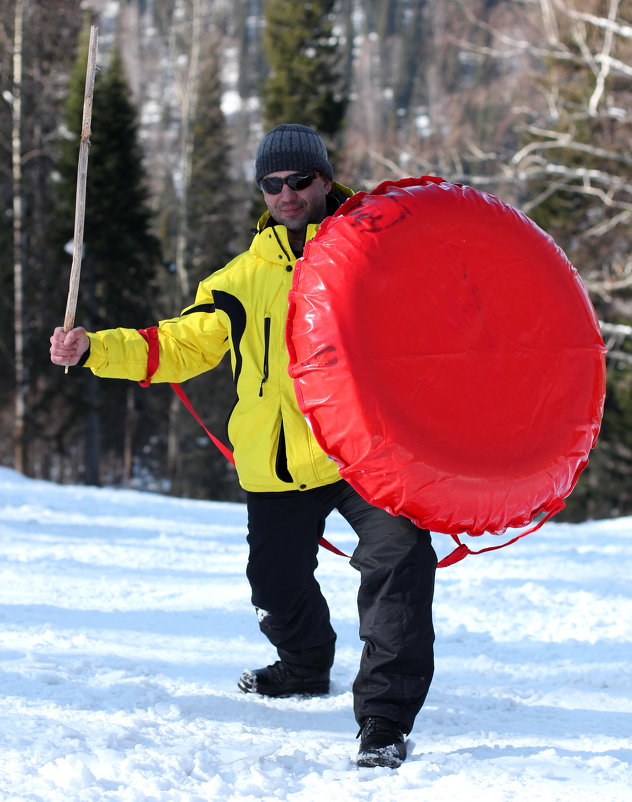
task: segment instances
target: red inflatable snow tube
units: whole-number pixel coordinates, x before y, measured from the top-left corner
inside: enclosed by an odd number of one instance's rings
[[[298,401],[321,447],[337,462],[341,474],[364,498],[394,514],[402,514],[437,533],[480,535],[528,525],[538,515],[549,516],[560,509],[585,466],[599,430],[603,408],[605,380],[605,351],[594,310],[576,270],[549,236],[522,213],[493,196],[435,177],[385,182],[370,193],[357,193],[323,224],[298,263],[291,292],[287,331],[290,366]]]

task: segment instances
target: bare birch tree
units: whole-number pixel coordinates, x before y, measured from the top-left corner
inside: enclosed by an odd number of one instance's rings
[[[457,117],[447,121],[442,134],[456,146],[454,157],[445,162],[446,177],[492,191],[521,207],[555,237],[578,267],[604,321],[612,322],[631,316],[629,293],[632,288],[632,156],[629,145],[632,138],[632,26],[622,18],[621,0],[545,0],[523,5],[520,18],[513,13],[497,19],[477,15],[471,4],[460,1],[456,3],[472,26],[469,36],[452,35],[452,43],[462,63],[470,59],[498,62],[502,69],[504,92],[508,122],[501,137],[477,137],[471,127],[462,128]],[[432,139],[413,152],[413,165],[426,168],[433,149]],[[478,102],[486,108],[490,98],[481,87],[473,86],[472,93],[479,93]],[[487,41],[482,45],[473,33],[484,32]]]
[[[632,511],[632,325],[632,156],[629,149],[632,136],[632,26],[622,15],[625,4],[617,0],[541,0],[532,7],[532,18],[519,33],[493,28],[489,46],[474,51],[483,56],[509,61],[521,52],[532,64],[530,83],[517,99],[512,114],[516,147],[499,151],[504,161],[497,173],[499,187],[508,180],[519,189],[518,199],[522,208],[560,243],[580,272],[596,307],[608,350],[608,386],[602,431],[589,467],[568,505],[569,517],[620,515]]]
[[[11,97],[12,123],[12,169],[13,191],[13,230],[14,294],[15,368],[14,456],[14,466],[17,471],[24,472],[25,451],[24,446],[26,399],[26,377],[24,331],[24,271],[22,156],[22,60],[24,9],[23,0],[15,0],[13,48],[13,81]]]
[[[569,516],[614,515],[632,512],[632,209],[632,24],[623,16],[631,7],[620,0],[535,0],[531,2],[448,0],[440,4],[428,4],[422,27],[425,67],[413,92],[407,113],[409,137],[399,142],[388,133],[377,143],[374,164],[380,164],[385,177],[433,173],[492,192],[524,210],[556,240],[582,275],[598,313],[608,350],[608,389],[603,427],[591,464],[568,505]],[[383,103],[386,86],[371,91]],[[363,95],[361,103],[371,102],[370,96]]]

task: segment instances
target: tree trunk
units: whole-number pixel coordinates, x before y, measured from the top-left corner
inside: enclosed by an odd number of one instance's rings
[[[25,467],[26,372],[24,354],[25,349],[24,300],[23,294],[24,282],[23,192],[22,181],[22,105],[21,101],[22,79],[23,5],[23,0],[16,0],[15,11],[13,54],[12,121],[12,170],[13,192],[13,245],[14,275],[14,326],[15,348],[15,401],[14,424],[14,468],[23,474]]]
[[[200,57],[202,30],[202,15],[201,0],[192,0],[191,39],[188,68],[181,91],[182,95],[182,108],[180,138],[180,174],[181,185],[177,194],[178,203],[177,216],[176,271],[179,294],[179,302],[182,306],[189,302],[190,290],[190,283],[188,267],[189,233],[189,195],[191,179],[194,136],[194,126],[197,112],[198,92],[200,73]]]
[[[170,484],[170,493],[174,495],[179,495],[182,489],[181,477],[182,475],[182,462],[180,444],[181,434],[180,430],[182,421],[181,404],[177,396],[174,393],[170,401],[169,414],[169,419],[167,443],[167,463],[168,477]]]
[[[200,76],[200,58],[202,39],[202,0],[193,0],[191,15],[191,27],[188,66],[180,91],[182,96],[180,140],[180,178],[181,184],[177,189],[177,221],[176,254],[177,302],[181,308],[192,301],[188,261],[189,245],[189,197],[192,169],[194,137],[194,126],[197,114],[198,92]],[[182,462],[181,451],[178,447],[182,417],[179,400],[174,396],[170,405],[167,454],[168,472],[171,483],[171,493],[181,493]]]
[[[90,371],[85,371],[86,375],[88,411],[86,418],[84,448],[84,484],[98,486],[100,485],[101,429],[99,409],[100,392],[99,379]]]
[[[131,383],[126,390],[126,411],[124,433],[123,474],[123,481],[124,485],[129,486],[131,482],[133,471],[133,447],[138,417],[135,406],[135,387]]]
[[[101,440],[101,420],[100,399],[101,395],[100,380],[90,371],[85,371],[86,375],[85,395],[87,402],[87,410],[84,434],[84,484],[100,486]],[[97,305],[96,288],[96,269],[90,249],[86,246],[83,262],[84,282],[85,292],[83,298],[88,330],[94,330],[94,324],[97,319],[96,309]]]

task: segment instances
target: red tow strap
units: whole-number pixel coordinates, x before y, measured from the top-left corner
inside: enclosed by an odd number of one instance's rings
[[[138,331],[148,344],[147,375],[145,379],[139,382],[140,386],[145,388],[151,386],[151,380],[159,365],[159,350],[158,327],[150,327],[146,329],[138,329]],[[180,384],[170,382],[170,385],[182,403],[203,429],[209,438],[222,454],[231,464],[235,464],[233,452],[211,432],[200,418]],[[318,543],[335,554],[348,558],[349,556],[330,543],[322,536]]]
[[[231,450],[222,442],[210,432],[193,407],[189,399],[180,385],[176,383],[170,383],[170,385],[183,404],[200,425],[216,447],[231,464],[235,464],[234,456]]]
[[[450,566],[460,561],[470,554],[475,555],[503,548],[536,531],[551,518],[565,507],[564,501],[559,500],[555,506],[539,521],[535,525],[520,533],[509,541],[493,546],[474,551],[460,541],[457,535],[450,535],[457,544],[457,548],[449,554],[444,557],[437,565],[438,568]]]
[[[469,555],[479,554],[499,549],[511,544],[538,529],[565,506],[562,500],[558,505],[532,527],[521,533],[512,539],[504,543],[474,551],[460,541],[457,535],[451,535],[458,546],[438,563],[437,568],[445,567],[455,564]],[[157,327],[137,330],[148,343],[147,376],[144,381],[139,381],[140,386],[148,388],[151,384],[151,380],[159,365],[159,344]],[[234,456],[231,450],[215,436],[209,430],[196,412],[181,386],[175,382],[169,384],[184,405],[200,425],[216,447],[231,464],[235,464]],[[349,556],[330,543],[325,538],[321,538],[319,542],[323,547],[334,553],[348,558]]]

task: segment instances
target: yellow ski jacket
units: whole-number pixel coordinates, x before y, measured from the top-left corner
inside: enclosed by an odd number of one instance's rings
[[[158,324],[159,364],[150,381],[180,383],[215,367],[229,349],[237,399],[228,424],[228,435],[233,448],[236,468],[241,486],[248,491],[267,492],[309,489],[335,482],[340,478],[335,464],[318,445],[297,404],[292,380],[289,376],[285,332],[289,294],[296,259],[289,244],[286,226],[276,225],[266,212],[261,219],[249,249],[200,283],[194,303],[178,316]],[[88,334],[90,341],[89,357],[84,364],[97,376],[142,381],[147,377],[148,342],[136,329],[117,328]],[[353,194],[347,187],[333,183],[332,193],[343,200]],[[306,236],[307,241],[315,235],[319,225],[310,224]]]

